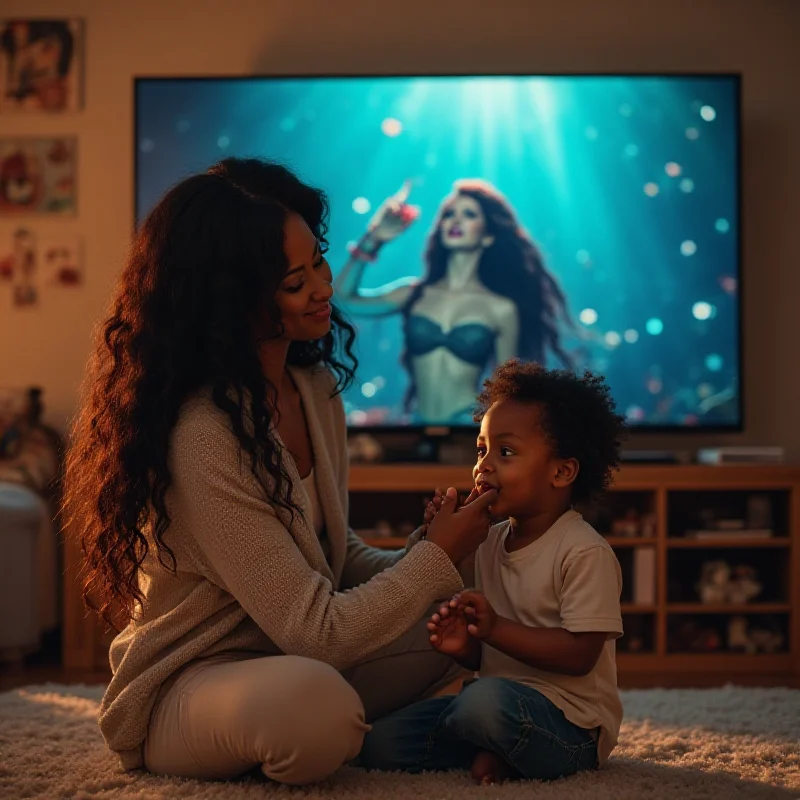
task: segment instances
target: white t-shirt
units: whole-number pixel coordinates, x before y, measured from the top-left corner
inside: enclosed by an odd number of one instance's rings
[[[480,675],[509,678],[536,689],[559,708],[574,725],[590,730],[598,729],[598,761],[603,765],[616,744],[622,717],[622,707],[617,688],[614,640],[623,634],[620,604],[622,581],[619,563],[610,545],[574,510],[565,513],[538,539],[522,549],[508,553],[504,544],[510,529],[509,520],[494,526],[476,554],[476,585],[486,596],[497,614],[531,627],[562,628],[572,632],[608,632],[609,636],[596,665],[586,676],[570,676],[533,668],[483,643]]]

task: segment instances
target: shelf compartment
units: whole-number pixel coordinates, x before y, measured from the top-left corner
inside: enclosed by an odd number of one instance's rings
[[[714,529],[716,522],[724,520],[737,520],[743,528],[769,529],[773,531],[773,538],[787,537],[789,529],[789,509],[791,493],[787,490],[758,488],[746,489],[731,487],[723,490],[715,488],[669,491],[667,500],[668,534],[671,539],[686,538],[689,531]],[[754,501],[758,498],[763,499],[764,508],[757,509]],[[691,541],[714,541],[706,539],[701,540],[691,539]]]
[[[745,606],[762,603],[789,604],[791,596],[791,577],[789,563],[783,551],[773,548],[744,548],[740,546],[722,551],[718,548],[671,548],[666,553],[668,582],[666,604],[678,604],[703,605],[698,585],[701,580],[705,565],[714,562],[725,562],[732,571],[739,566],[749,566],[754,569],[757,581],[761,584],[761,591],[741,605]],[[707,595],[706,599],[717,605],[732,605],[733,597]]]
[[[789,655],[789,615],[786,611],[778,613],[752,610],[742,614],[704,612],[684,614],[672,612],[667,617],[667,655],[672,656],[682,655],[740,657]],[[757,629],[762,633],[758,640],[754,640],[751,636]],[[735,617],[741,617],[744,624],[736,621]],[[749,652],[751,647],[758,652]],[[711,641],[715,646],[708,646]]]
[[[610,539],[622,541],[626,539],[656,538],[658,523],[656,515],[656,492],[649,490],[628,490],[618,489],[607,493],[593,508],[584,511],[584,519],[602,535]]]

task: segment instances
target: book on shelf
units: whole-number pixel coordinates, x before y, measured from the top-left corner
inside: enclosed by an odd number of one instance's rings
[[[762,539],[771,538],[775,533],[770,529],[710,529],[690,530],[686,532],[686,537],[699,540],[738,539]]]
[[[654,605],[656,601],[656,550],[652,547],[637,547],[633,555],[633,567],[632,600],[636,605]]]

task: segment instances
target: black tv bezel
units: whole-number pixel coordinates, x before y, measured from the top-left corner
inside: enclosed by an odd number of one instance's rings
[[[138,224],[137,209],[139,155],[138,138],[139,104],[139,84],[172,81],[195,82],[310,79],[350,79],[477,78],[504,77],[543,78],[571,77],[576,78],[676,78],[701,80],[716,79],[732,80],[735,88],[734,109],[736,148],[737,224],[735,228],[737,260],[737,368],[738,386],[737,401],[738,421],[730,424],[699,425],[661,424],[627,424],[633,435],[662,433],[700,435],[711,433],[742,433],[745,428],[744,348],[743,253],[742,127],[742,71],[714,72],[665,71],[661,72],[504,72],[448,72],[360,73],[356,72],[304,73],[271,73],[240,75],[157,75],[133,76],[133,205],[134,227]],[[413,432],[434,436],[444,436],[452,432],[463,433],[476,431],[476,425],[442,425],[418,423],[356,426],[348,423],[348,432],[383,435]]]

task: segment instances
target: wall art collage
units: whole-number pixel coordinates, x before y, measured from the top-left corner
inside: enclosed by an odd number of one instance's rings
[[[39,304],[42,293],[55,289],[80,287],[83,283],[82,238],[72,231],[55,232],[51,220],[63,220],[67,226],[78,214],[78,136],[60,131],[53,133],[0,135],[0,295],[9,290],[13,308],[32,308]],[[3,118],[45,114],[64,117],[83,108],[84,26],[82,19],[0,19],[0,128]]]

